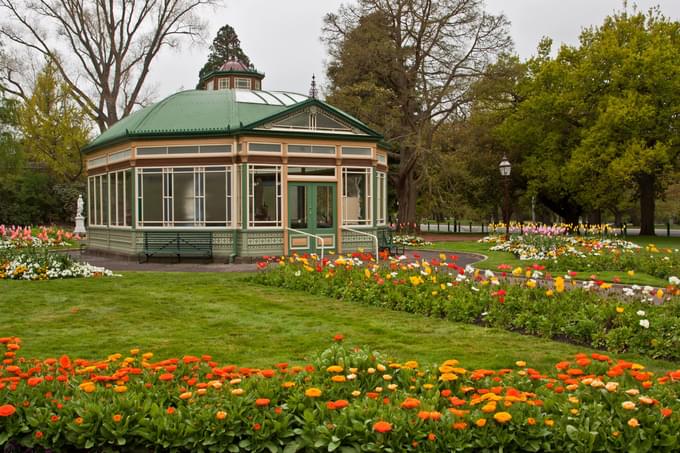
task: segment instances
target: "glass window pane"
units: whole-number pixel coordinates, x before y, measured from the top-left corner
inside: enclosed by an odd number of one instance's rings
[[[332,228],[334,224],[333,201],[333,190],[331,186],[317,186],[316,191],[316,204],[317,228]]]
[[[280,127],[301,128],[308,129],[310,128],[309,119],[309,113],[303,113],[301,114],[295,115],[277,122],[273,125],[276,127]]]
[[[249,143],[249,152],[270,152],[281,153],[281,144],[256,143]]]
[[[250,191],[249,216],[251,222],[257,226],[280,226],[280,184],[278,176],[280,171],[280,167],[268,169],[267,167],[255,167],[255,169],[251,168],[250,183],[249,187]]]
[[[168,147],[168,154],[192,154],[200,152],[198,146],[171,146],[173,147]]]
[[[174,181],[173,190],[174,223],[178,226],[182,226],[193,225],[195,219],[194,190],[194,177],[193,172],[175,172],[173,176]]]
[[[167,154],[167,148],[165,147],[151,147],[147,148],[138,148],[137,151],[137,155],[152,155]]]
[[[108,225],[109,217],[109,198],[108,179],[107,175],[101,176],[102,186],[102,225]]]
[[[291,185],[293,186],[289,186],[290,194],[289,199],[290,205],[289,209],[290,223],[290,227],[296,229],[307,228],[308,224],[307,217],[307,207],[306,203],[307,197],[307,188],[303,186]]]
[[[227,213],[226,172],[205,172],[205,196],[206,216],[205,218],[207,222],[219,222],[226,223]]]
[[[200,148],[200,153],[220,153],[222,154],[231,152],[231,145],[201,145]]]
[[[367,179],[366,174],[352,173],[347,173],[345,176],[345,216],[348,221],[362,221],[367,219],[366,212],[366,185]]]
[[[133,193],[133,175],[131,170],[125,170],[125,191],[126,199],[124,217],[125,215],[125,225],[128,226],[132,225],[132,208],[134,200]]]
[[[317,128],[324,129],[337,129],[348,130],[349,128],[343,124],[328,116],[323,114],[317,113],[316,118],[316,124]]]
[[[335,176],[335,167],[300,167],[288,166],[288,174],[293,175],[321,176]]]
[[[124,189],[125,191],[124,178],[125,172],[116,172],[117,177],[115,189],[116,193],[116,224],[120,226],[125,225],[125,198]]]
[[[143,184],[142,203],[143,209],[142,214],[144,223],[147,224],[150,222],[157,223],[162,223],[163,219],[162,206],[163,201],[162,192],[162,187],[163,177],[161,173],[151,173],[145,172],[142,176]]]
[[[359,147],[342,147],[342,154],[345,155],[354,155],[367,156],[371,156],[371,148]]]

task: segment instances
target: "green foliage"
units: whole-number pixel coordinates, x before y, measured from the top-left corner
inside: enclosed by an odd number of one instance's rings
[[[219,69],[219,67],[227,61],[234,58],[242,63],[246,66],[250,66],[251,63],[249,58],[240,47],[240,41],[233,27],[227,24],[219,29],[210,47],[210,52],[208,60],[199,72],[199,80],[211,72]]]
[[[538,194],[540,201],[571,223],[584,213],[609,209],[616,213],[621,201],[636,194],[640,197],[642,234],[653,234],[655,197],[666,187],[677,164],[678,142],[674,132],[679,126],[678,106],[680,102],[680,40],[678,36],[680,24],[663,17],[657,9],[647,13],[622,11],[606,18],[602,26],[585,30],[581,35],[579,47],[562,46],[553,60],[549,56],[549,41],[542,43],[539,55],[527,61],[528,77],[516,86],[523,100],[496,130],[506,145],[522,157],[521,170],[527,181],[529,191]]]
[[[38,76],[32,95],[18,110],[18,124],[22,134],[22,147],[27,160],[45,165],[59,182],[74,182],[81,177],[83,170],[83,162],[79,150],[88,142],[89,124],[86,112],[75,103],[68,85],[61,81],[58,70],[53,63],[48,63]]]

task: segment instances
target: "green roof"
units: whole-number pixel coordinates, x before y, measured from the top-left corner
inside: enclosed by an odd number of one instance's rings
[[[250,131],[253,127],[311,104],[315,104],[351,123],[373,138],[380,139],[380,135],[355,118],[321,101],[295,93],[285,92],[238,90],[189,90],[176,93],[157,103],[135,112],[115,124],[82,149],[85,154],[100,148],[135,138],[209,136],[227,136]]]

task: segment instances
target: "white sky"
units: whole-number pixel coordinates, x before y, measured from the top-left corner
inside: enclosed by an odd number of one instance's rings
[[[158,100],[183,89],[193,89],[196,85],[198,72],[207,59],[209,45],[220,27],[227,23],[235,29],[240,39],[242,48],[258,70],[266,73],[263,89],[292,91],[307,94],[312,74],[316,74],[317,81],[324,82],[324,67],[327,56],[325,48],[320,39],[323,15],[336,11],[343,1],[339,0],[293,0],[286,2],[274,0],[225,0],[226,6],[202,11],[209,24],[206,43],[185,46],[178,50],[164,49],[153,66],[148,79],[149,85],[155,87]],[[561,43],[576,44],[581,28],[601,24],[605,17],[622,8],[623,0],[486,0],[487,11],[497,14],[503,11],[511,22],[510,33],[515,43],[516,52],[523,58],[533,55],[541,37],[546,36],[553,38],[555,48]],[[674,20],[680,20],[680,0],[636,0],[637,7],[644,11],[655,5],[660,5],[663,14]]]

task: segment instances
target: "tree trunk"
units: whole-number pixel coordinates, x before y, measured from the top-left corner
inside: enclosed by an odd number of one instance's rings
[[[401,177],[397,189],[397,196],[399,204],[398,214],[399,222],[407,228],[412,228],[416,221],[416,209],[417,189],[415,186],[415,180],[413,172],[409,172],[408,174]],[[414,229],[418,230],[417,225]]]
[[[647,174],[636,177],[639,188],[640,198],[640,235],[645,235],[654,236],[655,234],[654,226],[655,216],[655,176]]]

